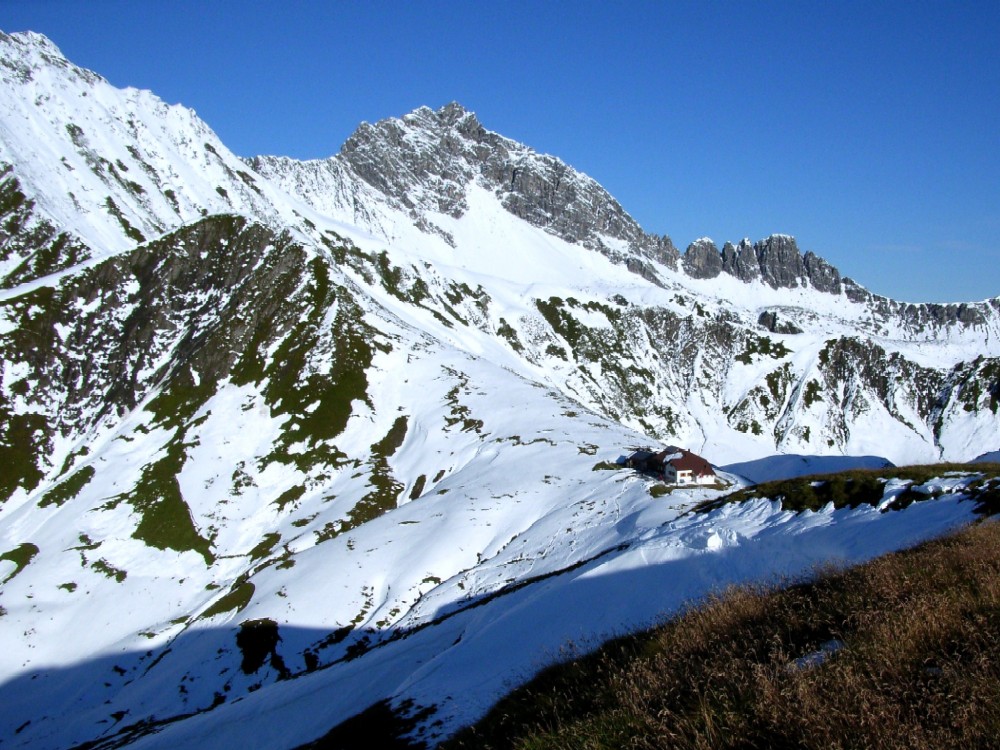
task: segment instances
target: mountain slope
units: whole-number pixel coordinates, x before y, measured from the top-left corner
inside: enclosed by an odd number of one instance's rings
[[[595,750],[617,750],[623,747],[894,747],[902,744],[924,747],[989,746],[994,743],[1000,685],[996,678],[1000,632],[992,615],[1000,572],[1000,527],[989,522],[849,570],[827,570],[810,583],[771,591],[758,586],[724,592],[651,631],[616,640],[597,652],[546,671],[493,708],[484,720],[443,747],[485,749],[586,747]],[[366,729],[375,733],[375,716]]]
[[[0,275],[6,288],[72,265],[85,257],[101,257],[119,252],[208,214],[237,211],[271,223],[293,216],[289,211],[282,218],[273,189],[248,171],[194,112],[179,105],[169,106],[147,91],[116,89],[97,74],[74,66],[41,34],[0,34],[0,117],[5,124],[0,149],[0,171],[4,172],[5,212],[9,222],[12,208],[21,226],[39,232],[52,227],[87,249],[60,253],[48,245],[48,254],[58,256],[44,263],[36,257],[42,247],[19,246],[16,241],[24,229],[0,244]]]
[[[361,127],[335,158],[306,164],[272,156],[240,161],[191,112],[74,67],[43,36],[0,34],[1,289],[0,300],[0,631],[11,646],[0,658],[1,737],[13,747],[248,744],[294,748],[374,704],[387,700],[430,740],[455,730],[572,640],[585,646],[649,621],[722,582],[801,573],[830,558],[861,559],[938,534],[974,517],[966,479],[946,497],[889,514],[868,507],[797,515],[764,501],[699,517],[686,511],[722,488],[663,491],[614,462],[657,438],[689,446],[717,464],[784,452],[881,455],[898,462],[971,457],[998,446],[1000,303],[905,305],[874,297],[783,235],[719,250],[702,241],[681,256],[667,238],[648,235],[589,177],[486,129],[458,104]]]
[[[297,228],[308,245],[320,220],[432,288],[436,282],[470,284],[518,305],[518,321],[497,315],[479,329],[495,339],[502,330],[518,360],[517,369],[541,377],[589,406],[657,437],[680,439],[709,451],[726,450],[725,460],[754,457],[775,449],[827,453],[865,451],[871,413],[895,433],[889,452],[893,461],[962,457],[993,425],[981,416],[997,383],[990,375],[997,353],[998,301],[957,305],[906,305],[872,296],[811,253],[801,255],[792,238],[780,236],[718,249],[709,241],[694,243],[680,260],[669,239],[647,236],[599,185],[560,162],[484,129],[475,116],[454,104],[359,128],[337,156],[323,162],[301,163],[269,157],[240,162],[186,109],[168,108],[146,92],[116,92],[97,76],[70,65],[43,37],[5,37],[10,114],[3,152],[27,166],[8,170],[13,232],[9,248],[10,284],[129,247],[139,239],[213,212],[233,210],[278,229]],[[583,290],[593,295],[584,305],[624,299],[637,314],[606,322],[559,306]],[[664,293],[610,271],[580,247],[596,250],[614,263],[654,281]],[[695,361],[689,345],[705,340],[727,342]],[[764,346],[774,367],[739,368]],[[83,146],[77,129],[98,130],[108,121],[96,147]],[[68,165],[80,186],[75,192],[52,178]],[[958,394],[950,384],[978,383],[981,398]],[[51,148],[50,162],[31,158],[31,142]],[[836,350],[836,373],[824,372],[827,346]],[[497,287],[509,282],[554,286],[516,291]],[[637,354],[631,369],[614,366],[625,350]],[[971,434],[948,425],[955,418],[976,423]],[[849,393],[840,393],[843,369],[853,370]],[[29,134],[19,120],[29,108],[35,114]],[[984,370],[971,364],[970,352],[987,357]],[[654,356],[679,352],[679,361],[656,362]],[[163,158],[135,161],[142,148]],[[157,128],[138,126],[146,109]],[[138,183],[118,178],[133,172],[144,176]],[[532,234],[514,216],[544,231]],[[888,370],[898,384],[875,377]],[[80,206],[83,187],[92,198]]]

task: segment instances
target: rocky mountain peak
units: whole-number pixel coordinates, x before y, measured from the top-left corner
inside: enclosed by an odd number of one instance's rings
[[[685,272],[693,278],[704,279],[714,278],[725,272],[745,282],[760,280],[774,288],[791,288],[808,285],[820,291],[837,294],[842,292],[840,271],[811,251],[801,254],[794,237],[783,234],[774,234],[755,243],[743,238],[736,246],[727,241],[720,252],[709,238],[698,239],[688,247],[684,255],[682,266]]]
[[[735,246],[728,242],[724,246],[722,253],[723,257],[723,270],[728,273],[745,281],[751,281],[759,278],[760,273],[755,250],[752,244],[748,238],[744,238]]]
[[[60,60],[64,63],[69,63],[59,49],[48,37],[34,31],[16,32],[9,34],[0,31],[0,49],[4,60],[9,62],[13,58],[29,58],[35,55],[45,54],[50,58],[49,62]]]
[[[722,257],[715,243],[709,238],[700,238],[689,245],[683,257],[683,269],[690,277],[700,279],[717,277],[723,270]]]
[[[459,103],[453,101],[440,109],[435,114],[444,126],[455,128],[464,136],[479,142],[487,132],[483,127],[474,113],[466,109]]]
[[[63,70],[90,83],[105,80],[101,76],[91,71],[78,67],[65,58],[60,49],[47,37],[36,32],[28,31],[9,34],[0,31],[0,74],[5,78],[12,78],[21,83],[26,83],[32,80],[35,73],[44,67],[52,67]]]
[[[432,211],[460,218],[468,208],[465,198],[465,187],[475,174],[472,165],[478,158],[469,152],[477,143],[468,133],[479,134],[478,120],[470,129],[469,114],[460,105],[453,103],[436,111],[424,106],[400,118],[390,118],[371,124],[363,122],[341,147],[340,156],[360,177],[390,198],[417,214]]]
[[[762,279],[774,288],[799,286],[801,281],[805,280],[804,266],[801,254],[793,237],[786,235],[774,234],[757,244],[756,251],[761,270]]]
[[[597,250],[651,278],[656,274],[646,263],[651,259],[675,269],[679,255],[668,237],[649,236],[608,192],[592,179],[553,156],[537,154],[531,148],[486,129],[474,114],[455,101],[435,111],[424,106],[401,118],[390,118],[373,124],[363,123],[346,141],[339,154],[361,178],[418,217],[427,212],[437,212],[459,218],[468,210],[467,189],[473,181],[495,194],[510,213],[561,238]],[[630,252],[624,255],[610,248],[607,239],[627,241]]]
[[[563,239],[597,250],[650,280],[660,280],[649,260],[683,272],[695,279],[712,279],[725,272],[746,282],[759,280],[776,289],[810,285],[827,293],[842,293],[839,271],[814,253],[801,253],[793,236],[778,233],[754,243],[745,238],[735,245],[727,241],[721,252],[710,238],[693,241],[682,257],[669,238],[647,234],[610,194],[595,181],[553,156],[535,153],[531,148],[486,129],[475,114],[456,101],[435,110],[425,105],[400,118],[389,118],[373,124],[363,123],[345,143],[339,155],[362,180],[401,205],[426,226],[434,224],[424,216],[428,211],[460,218],[468,209],[467,188],[473,181],[494,193],[510,213]],[[625,240],[629,252],[612,249],[608,240]]]
[[[237,212],[280,225],[293,210],[277,207],[275,189],[249,171],[193,111],[180,105],[168,105],[150,91],[116,88],[98,74],[71,64],[51,41],[38,33],[0,34],[0,193],[10,196],[0,213],[16,213],[18,232],[0,231],[0,288],[19,284],[69,267],[85,259],[117,254],[206,215]]]

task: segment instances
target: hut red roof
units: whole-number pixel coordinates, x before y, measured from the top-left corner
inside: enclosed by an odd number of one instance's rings
[[[655,457],[663,464],[670,463],[678,471],[691,471],[693,476],[714,476],[715,473],[710,464],[703,458],[685,449],[669,447]]]

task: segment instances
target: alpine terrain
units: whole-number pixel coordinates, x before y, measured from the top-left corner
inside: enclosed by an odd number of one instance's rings
[[[974,519],[983,478],[974,467],[927,482],[890,479],[870,503],[797,512],[771,497],[693,508],[764,476],[840,467],[964,461],[1000,448],[1000,299],[949,305],[902,303],[873,294],[785,234],[718,245],[704,238],[680,253],[668,237],[647,234],[599,184],[562,162],[486,129],[474,114],[454,103],[359,127],[334,157],[317,161],[235,156],[194,112],[74,66],[41,34],[0,34],[0,701],[0,744],[12,748],[293,748],[336,737],[344,722],[363,712],[429,746],[485,713],[499,697],[551,662],[662,618],[722,584],[808,574],[819,563],[860,561],[940,534]],[[623,465],[633,450],[683,446],[717,466],[716,483],[675,488]]]

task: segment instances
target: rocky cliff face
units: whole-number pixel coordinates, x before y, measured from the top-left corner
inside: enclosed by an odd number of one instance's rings
[[[885,331],[897,326],[918,334],[958,326],[963,328],[987,326],[1000,308],[998,299],[976,302],[951,304],[898,302],[872,293],[851,279],[841,277],[839,270],[811,251],[801,253],[794,238],[786,235],[773,235],[755,243],[745,239],[734,245],[728,241],[720,252],[710,239],[701,239],[689,245],[682,258],[681,267],[688,276],[697,279],[713,279],[725,273],[749,284],[760,281],[775,289],[789,289],[810,287],[825,294],[842,295],[849,301],[865,305],[880,330]]]
[[[775,289],[810,286],[824,293],[838,294],[842,291],[839,271],[811,252],[802,254],[793,238],[785,235],[773,235],[754,244],[745,239],[735,246],[728,241],[721,252],[710,239],[701,239],[689,246],[684,255],[683,268],[692,278],[707,279],[726,273],[748,283],[760,280]]]
[[[675,269],[680,255],[668,237],[647,234],[599,184],[552,156],[536,154],[532,149],[486,129],[474,115],[455,102],[435,111],[425,106],[403,117],[362,124],[344,144],[337,156],[324,162],[311,162],[308,170],[322,165],[332,175],[344,166],[392,203],[401,207],[431,232],[436,232],[429,214],[440,213],[459,218],[467,211],[466,190],[473,181],[493,192],[510,213],[563,239],[596,250],[655,279],[650,261]],[[303,182],[296,165],[259,159],[249,162],[255,168],[292,186]],[[303,197],[318,206],[324,199],[311,191]],[[624,242],[628,250],[623,252],[614,241]]]
[[[682,266],[685,272],[694,279],[708,279],[717,277],[723,270],[723,258],[715,244],[709,238],[702,238],[689,245],[684,254]]]

